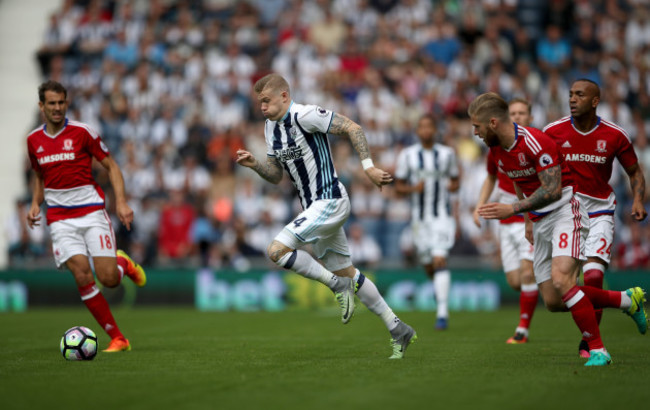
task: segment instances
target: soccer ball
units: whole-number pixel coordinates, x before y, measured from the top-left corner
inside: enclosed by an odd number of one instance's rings
[[[97,350],[97,337],[95,333],[87,327],[81,326],[76,326],[66,331],[60,341],[60,350],[64,358],[68,360],[78,361],[79,360],[91,360],[96,356]]]

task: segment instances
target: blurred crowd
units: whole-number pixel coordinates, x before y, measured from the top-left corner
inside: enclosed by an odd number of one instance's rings
[[[244,146],[262,160],[266,154],[262,117],[251,89],[254,81],[273,70],[289,80],[294,101],[319,105],[354,119],[364,127],[376,165],[392,171],[398,151],[415,141],[414,125],[421,113],[432,113],[437,118],[438,140],[455,148],[462,168],[461,189],[456,197],[460,226],[451,260],[477,260],[485,266],[498,266],[496,224],[475,227],[470,216],[485,175],[484,145],[474,137],[465,112],[469,102],[480,93],[494,90],[507,99],[521,97],[532,102],[535,128],[569,114],[567,92],[573,79],[588,78],[600,83],[602,92],[599,115],[622,126],[632,139],[650,182],[650,8],[646,0],[185,0],[64,0],[48,20],[42,46],[36,54],[44,79],[54,79],[68,87],[70,106],[67,117],[87,123],[97,129],[122,168],[135,219],[130,233],[115,220],[119,245],[145,266],[177,264],[245,269],[262,261],[267,244],[300,209],[288,177],[278,186],[268,184],[247,168],[235,166],[235,151]],[[349,142],[331,138],[337,172],[351,195],[352,214],[347,227],[353,259],[360,267],[403,266],[413,263],[408,231],[410,213],[408,199],[397,196],[390,186],[380,191],[369,183]],[[650,267],[650,224],[629,222],[628,179],[618,166],[612,181],[619,201],[614,265],[621,268]],[[29,232],[15,219],[7,227],[13,264],[50,257],[49,237],[43,231]],[[107,192],[107,205],[111,210],[111,192],[107,177],[97,169],[97,178]],[[24,213],[25,199],[16,202],[16,215]],[[26,197],[29,191],[29,163],[25,161]]]

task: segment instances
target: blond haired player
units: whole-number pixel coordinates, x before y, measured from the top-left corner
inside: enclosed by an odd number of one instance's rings
[[[589,345],[590,357],[584,366],[604,366],[611,363],[611,356],[604,346],[593,308],[619,308],[632,317],[640,333],[644,334],[647,330],[647,320],[643,304],[644,293],[638,286],[622,292],[608,291],[589,286],[579,286],[575,283],[584,257],[585,243],[589,224],[588,214],[574,193],[574,182],[554,140],[539,130],[514,123],[509,119],[508,104],[496,93],[487,93],[479,96],[471,102],[468,111],[475,133],[486,143],[501,170],[516,183],[519,200],[511,204],[493,203],[483,204],[478,211],[480,216],[487,219],[506,219],[517,213],[526,212],[532,225],[533,241],[535,246],[533,263],[536,280],[547,308],[552,311],[570,311],[577,326]]]
[[[529,243],[525,236],[525,223],[523,214],[516,214],[509,218],[500,220],[499,231],[501,258],[507,282],[512,289],[520,292],[520,319],[513,336],[506,340],[507,344],[519,344],[528,342],[529,328],[538,300],[538,290],[533,271],[533,245]],[[493,155],[489,152],[486,163],[488,175],[482,186],[477,204],[473,214],[475,224],[480,228],[481,224],[478,209],[489,200],[496,185],[498,194],[498,202],[510,204],[517,200],[514,184],[505,173],[500,172]],[[515,123],[528,127],[532,123],[531,106],[527,101],[522,99],[512,99],[508,105],[510,119]]]
[[[344,186],[338,179],[333,163],[327,133],[348,137],[358,154],[367,177],[378,187],[391,183],[393,179],[390,174],[374,166],[364,132],[360,126],[344,116],[314,105],[302,105],[291,100],[289,84],[279,74],[269,74],[256,82],[254,89],[262,112],[265,117],[265,137],[267,148],[266,161],[260,162],[249,152],[243,149],[238,150],[237,163],[252,169],[268,182],[278,185],[286,171],[298,193],[303,209],[275,238],[267,249],[268,257],[280,267],[291,270],[307,278],[321,282],[333,291],[341,309],[341,319],[344,324],[349,322],[354,312],[354,292],[365,306],[382,319],[391,335],[392,359],[401,359],[410,343],[417,339],[415,331],[396,316],[380,294],[373,282],[358,271],[351,262],[347,240],[343,227],[350,213],[350,202]],[[310,243],[314,252],[322,264],[301,248]]]

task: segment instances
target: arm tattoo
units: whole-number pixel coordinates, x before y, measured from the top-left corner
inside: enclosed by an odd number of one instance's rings
[[[514,213],[518,213],[532,211],[543,207],[559,199],[560,199],[562,193],[561,180],[561,169],[559,165],[546,169],[538,174],[541,184],[539,188],[528,197],[513,204]]]
[[[631,167],[626,170],[628,174],[631,188],[634,199],[644,202],[645,198],[645,177],[641,169],[638,165]]]
[[[330,125],[329,133],[336,135],[344,135],[349,137],[354,148],[357,152],[361,160],[370,158],[370,152],[366,137],[360,125],[357,124],[345,116],[339,114],[335,114]]]
[[[259,160],[253,168],[262,178],[274,184],[278,184],[281,180],[283,175],[283,169],[278,159],[274,157],[267,157],[267,161],[266,164],[262,164]]]

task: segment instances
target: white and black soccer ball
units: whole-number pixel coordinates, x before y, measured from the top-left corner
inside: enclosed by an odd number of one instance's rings
[[[64,358],[68,360],[78,361],[81,360],[91,360],[96,356],[98,344],[96,334],[88,328],[83,326],[75,326],[66,331],[60,341],[60,350]]]

